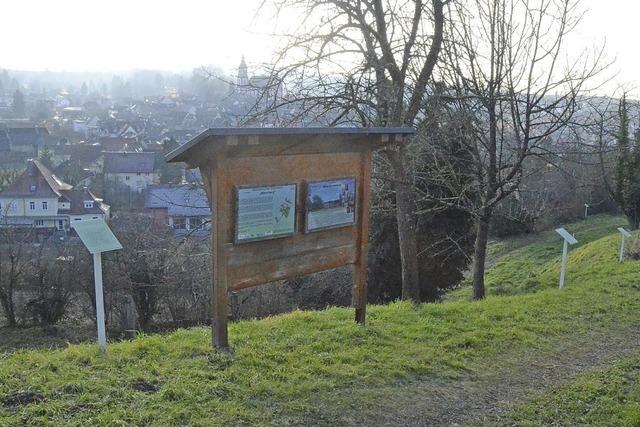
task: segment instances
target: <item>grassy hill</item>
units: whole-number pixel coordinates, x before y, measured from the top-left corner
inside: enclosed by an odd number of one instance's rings
[[[590,349],[604,344],[610,358],[618,353],[614,341],[625,351],[640,350],[628,334],[640,326],[640,266],[635,262],[617,263],[618,238],[611,226],[619,219],[608,217],[585,222],[585,236],[570,228],[585,243],[589,223],[595,240],[571,251],[565,290],[556,289],[558,267],[551,249],[560,252],[551,233],[528,248],[523,247],[502,258],[489,274],[507,278],[509,269],[517,276],[510,282],[520,287],[525,278],[536,282],[536,292],[492,296],[481,302],[457,301],[416,306],[400,302],[382,306],[369,306],[368,324],[362,328],[353,322],[353,310],[338,308],[315,312],[297,312],[256,321],[241,321],[230,325],[231,354],[211,352],[209,329],[197,328],[164,335],[142,336],[133,341],[110,344],[107,355],[100,355],[94,345],[71,345],[66,349],[41,351],[26,350],[0,356],[0,425],[238,425],[290,425],[440,423],[479,419],[478,396],[486,390],[498,390],[486,400],[493,403],[502,392],[506,401],[528,394],[554,378],[539,377],[541,363],[556,361],[594,363]],[[536,421],[538,412],[529,407],[515,408],[509,417]],[[544,398],[530,405],[544,405]],[[563,371],[562,363],[553,371]]]
[[[485,281],[487,295],[514,295],[535,292],[558,284],[553,282],[553,274],[559,271],[563,242],[553,228],[537,234],[526,235],[510,239],[505,239],[492,242],[488,248],[488,254],[489,264],[493,266],[487,270]],[[622,216],[598,215],[565,226],[576,238],[580,242],[570,247],[570,254],[585,245],[606,236],[616,234],[616,227],[626,226],[626,220]],[[471,299],[470,281],[465,281],[460,288],[451,292],[446,296],[447,300]],[[568,267],[570,270],[573,263],[569,261]]]

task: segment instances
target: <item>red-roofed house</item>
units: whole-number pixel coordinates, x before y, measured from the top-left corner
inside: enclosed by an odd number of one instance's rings
[[[99,218],[108,219],[109,215],[109,207],[85,188],[81,189],[75,189],[55,176],[39,160],[28,160],[26,171],[10,186],[0,194],[0,227],[31,227],[49,229],[67,230],[72,227],[74,221]]]

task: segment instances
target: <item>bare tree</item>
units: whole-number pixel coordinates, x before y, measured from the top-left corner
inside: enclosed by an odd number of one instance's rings
[[[74,307],[75,297],[85,283],[90,282],[91,272],[89,259],[83,247],[68,242],[62,243],[53,243],[51,239],[31,248],[29,255],[29,267],[26,282],[26,292],[27,296],[26,311],[37,323],[44,325],[51,325],[60,321]]]
[[[33,237],[32,229],[21,229],[7,226],[5,223],[5,227],[0,227],[0,302],[7,322],[9,326],[16,326],[18,316],[15,298],[25,279],[29,264],[29,259],[28,248]]]
[[[111,294],[121,299],[129,295],[133,298],[138,316],[138,323],[143,330],[147,330],[153,326],[154,321],[165,321],[169,320],[186,324],[193,324],[203,322],[208,318],[209,302],[208,294],[211,274],[209,265],[210,253],[208,239],[200,240],[195,237],[185,236],[181,238],[175,237],[171,228],[155,226],[150,218],[122,215],[113,224],[114,231],[125,249],[112,253],[105,266],[109,273],[105,275],[106,290]]]
[[[469,123],[471,137],[464,140],[466,152],[470,155],[468,173],[472,175],[474,184],[463,192],[455,203],[464,206],[475,214],[476,222],[476,238],[473,261],[473,297],[478,300],[485,296],[484,278],[486,254],[490,221],[497,205],[518,189],[524,176],[523,163],[528,156],[544,152],[549,144],[560,143],[556,136],[572,119],[580,96],[588,92],[587,84],[605,68],[602,64],[602,51],[596,51],[594,55],[584,54],[568,64],[563,64],[564,46],[567,36],[575,27],[582,16],[574,0],[474,0],[450,3],[450,16],[444,52],[443,78],[460,110],[473,119]]]
[[[271,66],[269,82],[263,86],[262,96],[256,104],[256,113],[261,113],[274,122],[300,125],[321,124],[331,126],[347,124],[351,125],[395,127],[400,126],[415,126],[423,115],[427,89],[437,63],[443,39],[446,0],[347,0],[274,0],[270,2],[280,9],[302,10],[304,17],[298,28],[286,35],[286,43]],[[417,223],[413,173],[407,147],[399,146],[384,152],[394,185],[396,212],[402,269],[402,298],[416,301],[420,299],[419,286],[416,232]]]

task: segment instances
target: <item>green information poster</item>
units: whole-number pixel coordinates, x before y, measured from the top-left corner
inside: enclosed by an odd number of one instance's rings
[[[296,183],[276,186],[248,187],[241,187],[237,189],[237,194],[236,207],[237,205],[235,239],[236,243],[282,237],[294,234],[295,230],[296,204],[296,196],[297,188]]]

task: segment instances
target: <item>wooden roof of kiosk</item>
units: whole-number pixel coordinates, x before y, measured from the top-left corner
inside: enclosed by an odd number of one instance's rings
[[[228,318],[228,292],[279,280],[287,279],[348,265],[353,267],[353,302],[356,312],[356,321],[363,324],[365,320],[367,256],[371,158],[372,152],[387,145],[402,143],[415,132],[413,128],[218,128],[206,130],[167,155],[167,162],[185,162],[190,167],[199,167],[211,207],[213,220],[212,233],[213,262],[212,325],[214,347],[222,349],[228,348],[227,322]],[[239,219],[239,193],[242,189],[284,185],[295,188],[295,212],[291,233],[279,237],[242,241],[238,240]],[[335,226],[310,229],[307,194],[314,183],[336,183],[341,181],[355,183],[353,192],[344,197],[350,200],[334,208],[353,217],[352,222]]]

